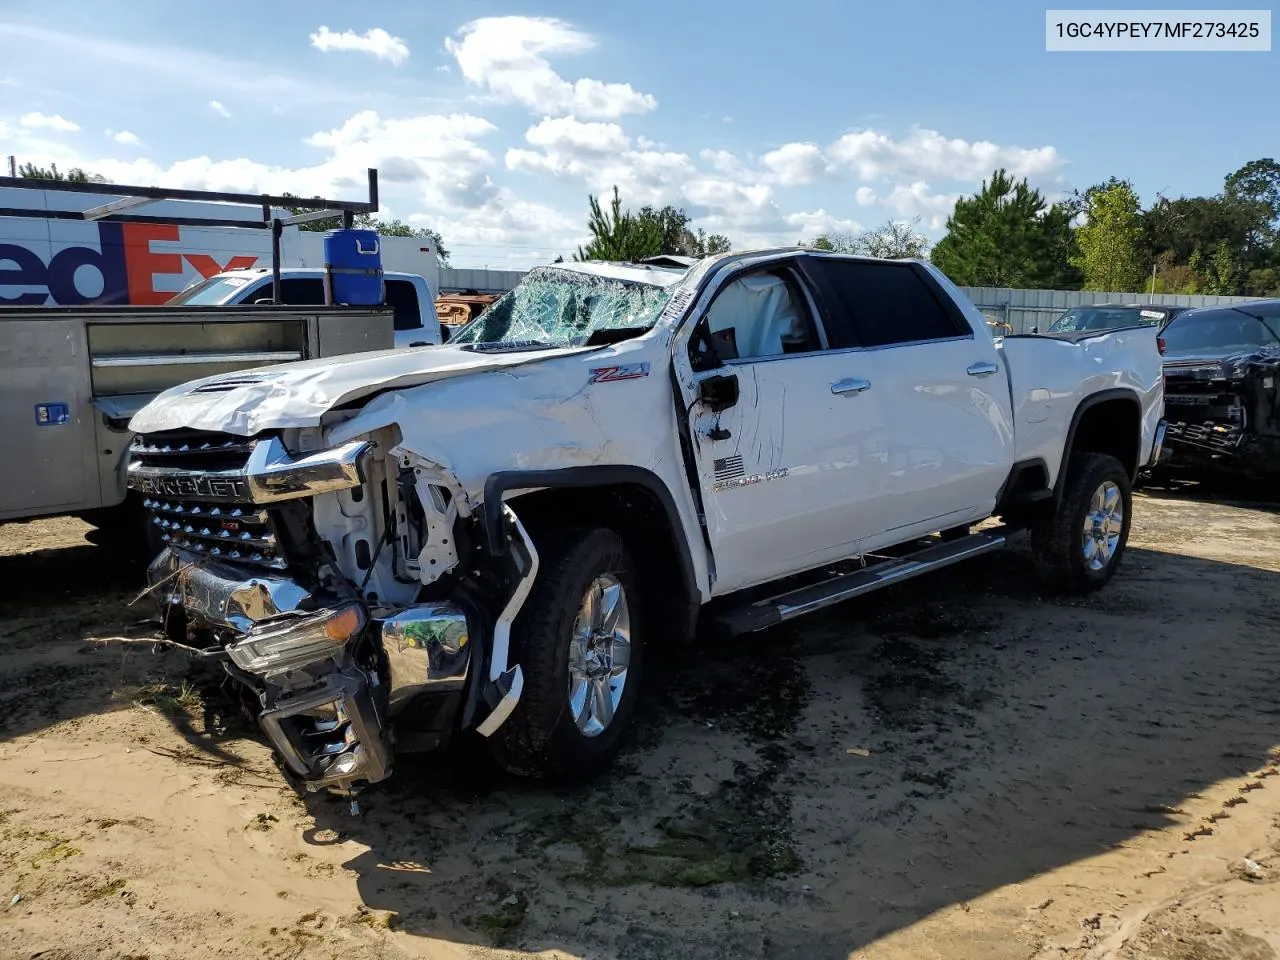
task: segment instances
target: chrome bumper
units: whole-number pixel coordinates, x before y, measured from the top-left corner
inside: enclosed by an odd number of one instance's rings
[[[470,627],[465,611],[450,603],[437,603],[386,612],[371,612],[363,634],[319,652],[307,663],[290,665],[289,673],[265,667],[251,671],[227,665],[234,676],[251,679],[264,707],[258,721],[289,769],[311,789],[330,786],[345,789],[354,781],[378,782],[391,774],[392,719],[422,694],[453,693],[465,687],[471,656]],[[152,563],[148,573],[165,613],[181,611],[189,625],[215,631],[233,661],[245,661],[237,654],[265,629],[286,640],[293,621],[313,638],[316,620],[351,606],[351,601],[323,600],[289,578],[263,575],[166,548]],[[353,648],[364,640],[380,645],[387,677],[359,665]]]

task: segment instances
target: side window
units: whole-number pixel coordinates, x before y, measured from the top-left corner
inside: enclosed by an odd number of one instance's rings
[[[387,303],[394,309],[394,330],[418,329],[423,325],[417,291],[412,282],[404,280],[387,280],[385,286]]]
[[[823,278],[826,296],[832,300],[830,308],[844,313],[860,346],[877,346],[943,339],[966,335],[972,332],[954,306],[944,302],[912,265],[815,257],[812,262],[813,269]]]
[[[820,350],[822,346],[808,303],[799,284],[787,270],[747,274],[730,281],[719,291],[699,324],[699,332],[695,336],[695,364],[699,369],[714,365],[713,357],[720,361],[756,359]],[[704,362],[697,363],[700,353]]]
[[[281,300],[284,305],[305,306],[323,305],[324,301],[323,279],[318,278],[297,278],[281,280]],[[269,282],[257,296],[271,297],[271,286]]]

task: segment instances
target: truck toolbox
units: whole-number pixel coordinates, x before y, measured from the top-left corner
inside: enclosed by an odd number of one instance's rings
[[[202,377],[299,360],[387,348],[392,345],[392,314],[388,309],[254,307],[250,308],[184,307],[179,309],[92,306],[71,308],[0,309],[0,434],[9,442],[0,476],[0,520],[96,510],[121,503],[125,494],[124,462],[131,437],[127,424],[132,416],[162,390]]]

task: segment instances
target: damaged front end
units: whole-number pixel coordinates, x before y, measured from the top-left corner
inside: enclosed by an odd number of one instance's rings
[[[259,722],[288,773],[309,790],[325,788],[345,793],[390,776],[395,752],[434,750],[463,728],[491,735],[513,709],[523,684],[520,668],[506,663],[509,629],[537,570],[536,552],[515,515],[503,507],[504,550],[494,555],[463,492],[446,470],[398,448],[394,427],[369,438],[322,450],[318,432],[294,431],[250,438],[185,430],[139,435],[130,454],[129,485],[140,496],[165,547],[149,567],[149,580],[170,640],[222,663],[227,673],[255,693]]]
[[[1168,469],[1231,474],[1251,478],[1265,478],[1280,475],[1280,348],[1268,348],[1219,360],[1169,361],[1165,366],[1166,442],[1170,451],[1165,465]]]

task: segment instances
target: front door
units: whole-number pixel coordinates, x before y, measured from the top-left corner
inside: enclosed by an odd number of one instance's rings
[[[809,292],[798,272],[786,263],[732,277],[717,293],[692,336],[694,387],[685,401],[715,566],[714,594],[719,595],[856,554],[860,539],[879,528],[875,502],[882,480],[884,437],[876,398],[852,366],[849,352],[829,350],[829,336],[810,306]],[[719,364],[698,361],[712,351]]]

